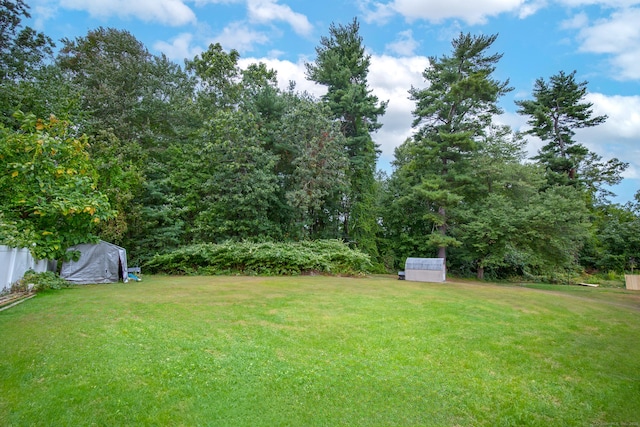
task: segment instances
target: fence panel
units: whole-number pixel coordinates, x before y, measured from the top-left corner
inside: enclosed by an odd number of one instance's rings
[[[625,275],[625,277],[626,289],[633,290],[640,290],[640,275]]]

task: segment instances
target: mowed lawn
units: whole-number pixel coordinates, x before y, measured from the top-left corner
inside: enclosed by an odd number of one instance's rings
[[[321,277],[174,277],[148,276],[140,283],[83,286],[44,294],[0,313],[0,425],[5,426],[145,426],[481,426],[640,425],[640,293],[616,289],[569,287],[532,288],[464,282],[433,284],[399,281],[391,277],[351,278]]]

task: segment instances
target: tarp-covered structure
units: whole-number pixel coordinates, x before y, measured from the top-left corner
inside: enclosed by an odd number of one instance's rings
[[[56,270],[56,262],[47,260],[35,260],[27,248],[15,248],[3,245],[0,245],[0,292],[11,288],[11,285],[21,279],[28,270],[32,270],[39,273],[43,272]]]
[[[407,258],[405,264],[405,280],[410,281],[435,282],[444,282],[446,279],[446,269],[445,260],[442,258]]]
[[[124,282],[128,281],[126,250],[119,246],[103,241],[96,244],[81,244],[69,248],[68,251],[80,251],[80,258],[76,261],[68,261],[63,263],[61,269],[60,276],[73,284],[89,284],[114,283],[120,280]]]

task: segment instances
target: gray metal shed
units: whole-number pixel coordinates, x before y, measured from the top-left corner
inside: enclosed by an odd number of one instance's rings
[[[71,283],[79,284],[115,283],[122,279],[123,283],[128,281],[127,261],[126,250],[119,246],[103,241],[96,244],[82,244],[74,246],[68,249],[70,251],[79,251],[81,255],[78,261],[69,261],[62,264],[60,276]]]
[[[442,258],[407,258],[405,264],[405,280],[411,281],[434,282],[444,282],[446,279],[446,269],[445,260]]]

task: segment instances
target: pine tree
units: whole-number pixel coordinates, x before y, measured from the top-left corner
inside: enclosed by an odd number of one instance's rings
[[[577,129],[593,127],[604,123],[608,117],[604,115],[593,116],[593,103],[585,101],[587,90],[587,81],[576,82],[576,71],[567,74],[562,71],[550,78],[548,82],[541,78],[536,80],[533,92],[533,100],[516,101],[519,108],[518,113],[529,116],[528,124],[532,126],[528,133],[539,137],[545,144],[534,158],[547,169],[548,185],[569,185],[586,190],[592,198],[596,198],[596,191],[604,192],[605,196],[611,194],[602,188],[602,184],[614,185],[621,180],[621,173],[629,165],[615,158],[603,163],[602,158],[574,139]]]
[[[423,89],[412,88],[410,92],[412,99],[416,101],[413,126],[418,128],[414,138],[413,156],[407,167],[414,169],[421,179],[413,190],[416,198],[428,202],[432,208],[424,215],[433,222],[435,229],[430,238],[431,245],[438,248],[438,257],[446,259],[446,247],[460,244],[449,232],[450,210],[461,202],[464,184],[473,180],[468,163],[469,158],[477,149],[477,141],[491,123],[492,116],[501,112],[498,103],[499,98],[511,90],[507,81],[499,81],[491,77],[502,55],[487,52],[498,36],[473,36],[469,34],[460,34],[452,43],[453,51],[451,56],[430,57],[430,66],[422,73],[429,86]]]
[[[328,93],[322,97],[328,105],[334,117],[340,121],[342,132],[347,139],[346,150],[350,161],[349,176],[350,188],[344,198],[343,229],[345,238],[356,243],[363,250],[373,256],[377,253],[375,239],[377,224],[374,207],[375,203],[375,175],[378,150],[370,134],[381,127],[378,118],[384,114],[387,103],[379,101],[368,87],[367,79],[370,63],[370,55],[366,54],[362,39],[359,33],[359,22],[355,19],[347,26],[331,24],[328,37],[321,37],[320,46],[316,48],[317,57],[314,64],[307,63],[307,77],[311,80],[328,87]]]

